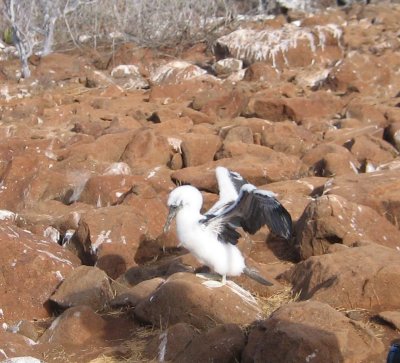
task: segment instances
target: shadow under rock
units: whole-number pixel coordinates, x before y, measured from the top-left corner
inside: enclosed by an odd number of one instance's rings
[[[298,253],[295,246],[295,237],[293,237],[289,240],[286,240],[280,237],[275,236],[271,234],[266,238],[266,243],[268,247],[278,259],[285,261],[291,262],[295,263],[299,261],[298,257]]]

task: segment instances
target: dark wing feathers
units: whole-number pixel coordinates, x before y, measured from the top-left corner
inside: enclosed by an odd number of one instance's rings
[[[229,178],[230,180],[239,195],[240,190],[243,185],[248,184],[248,181],[239,174],[239,173],[231,171],[228,168]]]
[[[229,243],[235,245],[238,243],[238,239],[242,236],[235,230],[238,226],[231,223],[218,223],[222,221],[216,215],[212,214],[207,214],[204,219],[199,221],[206,226],[210,226],[216,230],[218,236],[218,240],[222,242]]]
[[[251,234],[256,233],[263,225],[267,225],[273,233],[286,239],[290,238],[292,234],[292,221],[289,213],[279,202],[274,196],[273,193],[256,189],[252,184],[247,184],[241,187],[239,196],[237,200],[223,211],[217,215],[208,215],[203,223],[216,231],[220,241],[236,244],[240,235],[234,228],[241,227]]]
[[[273,197],[264,194],[260,191],[257,190],[253,193],[258,200],[259,200],[265,223],[271,230],[273,233],[286,239],[290,239],[292,235],[292,221],[291,216],[278,200]]]

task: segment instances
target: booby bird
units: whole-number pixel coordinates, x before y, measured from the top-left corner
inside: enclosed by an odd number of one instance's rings
[[[257,281],[266,285],[272,285],[272,283],[264,279],[253,269],[247,267],[243,256],[236,245],[241,235],[235,230],[240,227],[251,234],[256,233],[263,225],[267,225],[273,233],[289,240],[292,234],[292,222],[290,214],[279,202],[273,192],[258,189],[253,185],[249,183],[239,174],[222,167],[216,167],[216,175],[220,194],[220,198],[204,215],[200,213],[203,202],[202,194],[194,186],[186,185],[177,187],[170,193],[167,204],[169,208],[169,213],[164,228],[164,232],[168,231],[172,221],[176,216],[176,225],[179,242],[178,246],[182,246],[189,250],[198,260],[222,276],[222,284],[226,283],[226,276],[237,276],[244,273]]]

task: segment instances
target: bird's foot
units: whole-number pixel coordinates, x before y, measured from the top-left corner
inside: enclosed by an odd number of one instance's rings
[[[225,284],[222,283],[222,282],[214,280],[208,280],[203,282],[202,281],[202,286],[203,285],[209,288],[219,288],[224,286]]]
[[[201,283],[204,285],[210,288],[218,288],[223,286],[226,285],[226,276],[222,276],[221,282],[214,279],[220,275],[203,273],[199,273],[195,275],[204,279],[206,279],[208,280]]]
[[[211,273],[196,273],[196,276],[206,280],[214,280],[218,279],[220,275]]]

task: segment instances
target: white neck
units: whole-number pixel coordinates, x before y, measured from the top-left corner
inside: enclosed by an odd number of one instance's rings
[[[181,245],[186,246],[191,242],[193,234],[195,234],[197,229],[200,228],[198,222],[204,217],[200,214],[200,210],[189,205],[186,205],[177,212],[176,218],[177,234]]]

